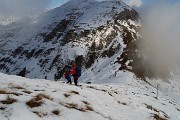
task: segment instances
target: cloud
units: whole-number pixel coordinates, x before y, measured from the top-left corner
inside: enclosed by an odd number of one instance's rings
[[[180,29],[180,25],[179,23],[180,19],[180,15],[179,13],[180,9],[180,5],[179,3],[175,3],[171,4],[164,2],[157,2],[159,3],[151,7],[144,15],[143,18],[142,33],[143,39],[140,45],[140,48],[144,53],[149,62],[149,65],[155,73],[159,73],[163,75],[166,75],[162,73],[169,70],[167,69],[171,69],[174,72],[178,72],[173,70],[177,69],[180,70],[180,56],[179,51],[180,39],[180,35],[179,33]]]
[[[131,7],[141,7],[142,3],[142,1],[140,0],[123,0],[125,3]]]
[[[38,14],[46,10],[49,5],[51,1],[52,0],[0,0],[0,16],[16,16],[31,15]]]

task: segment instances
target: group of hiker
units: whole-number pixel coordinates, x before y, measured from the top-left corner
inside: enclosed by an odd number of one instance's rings
[[[73,77],[74,80],[74,84],[77,86],[78,79],[81,75],[81,68],[76,66],[75,62],[74,64],[73,62],[72,65],[66,65],[66,70],[64,76],[67,80],[68,82],[66,83],[72,84],[72,81],[71,81]]]

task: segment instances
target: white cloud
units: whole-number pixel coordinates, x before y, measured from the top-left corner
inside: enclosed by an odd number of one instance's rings
[[[141,43],[141,48],[144,53],[148,58],[151,64],[150,67],[152,67],[153,71],[157,73],[165,73],[162,71],[167,71],[167,69],[171,69],[176,68],[177,71],[179,69],[178,74],[180,74],[180,56],[179,51],[180,39],[179,41],[180,35],[179,33],[180,29],[180,23],[179,25],[180,17],[180,13],[179,15],[180,8],[180,4],[169,4],[165,2],[162,1],[155,5],[150,8],[143,17],[143,26],[142,31],[143,39]]]
[[[125,3],[131,7],[140,7],[142,5],[142,1],[140,0],[123,0]]]

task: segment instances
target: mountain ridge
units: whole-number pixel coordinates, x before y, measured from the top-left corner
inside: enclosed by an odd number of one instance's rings
[[[138,29],[140,26],[137,12],[131,9],[126,5],[122,2],[118,1],[105,1],[101,2],[86,0],[81,1],[77,1],[69,2],[60,7],[43,14],[34,20],[29,22],[20,28],[16,27],[17,28],[12,30],[18,32],[14,34],[12,31],[12,37],[7,37],[5,41],[3,37],[1,40],[1,45],[3,45],[2,51],[4,51],[1,55],[0,65],[1,67],[1,72],[12,74],[19,74],[26,67],[26,77],[35,78],[43,78],[45,77],[57,79],[63,75],[64,65],[68,64],[73,61],[77,63],[78,65],[83,66],[83,69],[87,69],[91,67],[94,63],[94,62],[100,58],[109,58],[116,54],[118,56],[126,49],[135,49],[131,47],[126,48],[127,44],[132,43],[139,37]],[[119,59],[120,62],[122,70],[128,69],[126,62],[131,59],[126,59],[122,61]],[[6,33],[0,36],[7,36]],[[114,60],[110,60],[115,62],[116,58]],[[122,58],[121,56],[118,58]]]

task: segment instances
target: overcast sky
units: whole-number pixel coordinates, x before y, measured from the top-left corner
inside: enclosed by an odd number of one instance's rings
[[[51,9],[57,7],[61,5],[67,1],[70,1],[68,0],[0,0],[0,16],[16,16],[31,15],[38,14],[48,9]],[[165,2],[169,4],[169,3],[173,4],[172,3],[178,2],[178,0],[122,0],[124,1],[131,6],[138,8],[145,8],[154,4],[160,1],[161,1]],[[103,0],[99,0],[97,1],[101,1]]]
[[[52,0],[0,0],[0,16],[19,16],[26,15],[31,14],[29,15],[36,14],[41,13],[41,12],[46,10],[49,6],[51,4]]]

